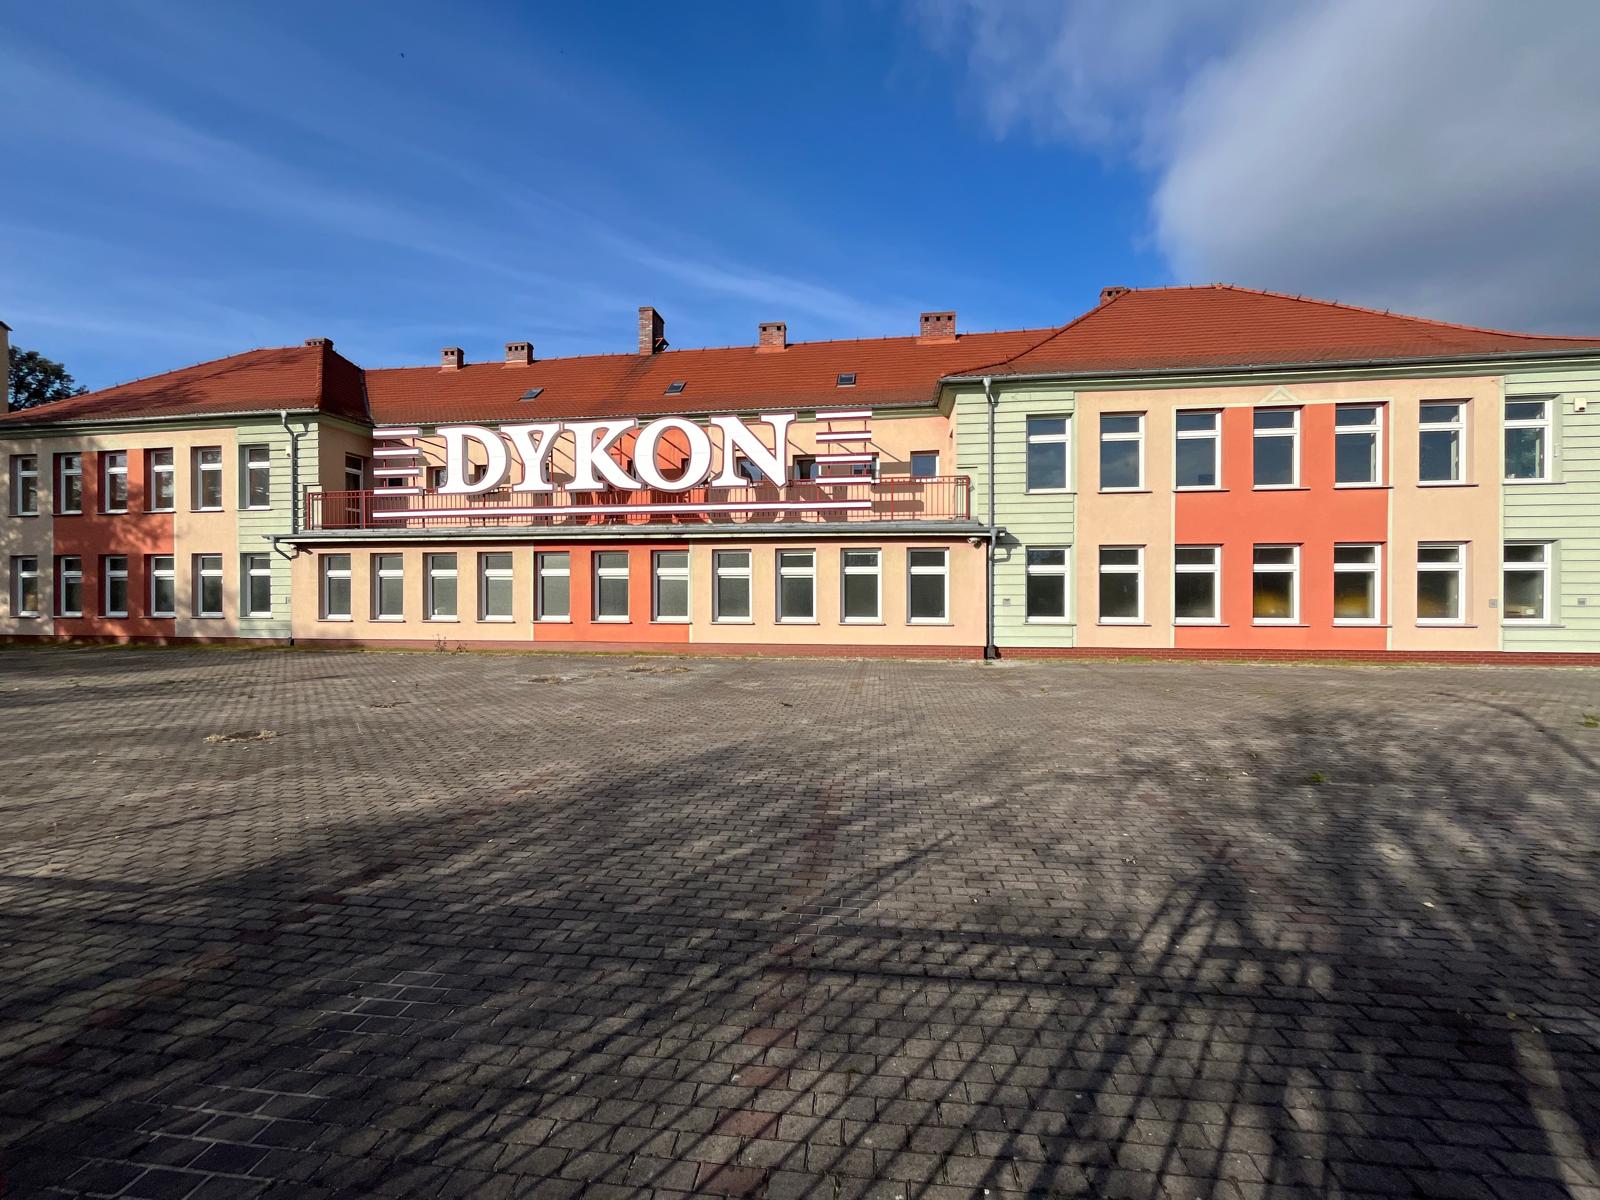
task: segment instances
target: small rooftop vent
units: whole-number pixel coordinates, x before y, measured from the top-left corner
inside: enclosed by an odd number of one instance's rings
[[[837,377],[836,386],[841,387],[851,387],[855,386],[857,377],[855,372],[840,372]]]
[[[665,395],[676,395],[682,393],[686,387],[686,381],[671,381],[665,391]]]

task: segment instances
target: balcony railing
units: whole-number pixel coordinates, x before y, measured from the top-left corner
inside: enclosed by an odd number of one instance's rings
[[[835,523],[970,520],[970,478],[963,476],[920,478],[809,480],[779,486],[769,483],[737,487],[700,487],[676,494],[649,489],[635,491],[522,493],[503,488],[475,495],[407,494],[397,489],[307,492],[304,528],[308,531],[498,527],[581,527],[619,525],[736,526]]]

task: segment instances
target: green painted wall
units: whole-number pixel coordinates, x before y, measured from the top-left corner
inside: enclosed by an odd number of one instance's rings
[[[291,636],[290,603],[291,578],[288,559],[273,550],[270,536],[291,533],[293,507],[298,502],[292,494],[290,459],[291,439],[278,418],[241,419],[236,427],[241,493],[228,502],[237,507],[238,552],[241,556],[260,553],[269,555],[272,566],[272,615],[268,617],[244,617],[246,581],[240,563],[234,566],[239,573],[239,635],[243,637],[286,638]],[[246,510],[243,506],[243,448],[250,445],[268,445],[271,462],[271,508]],[[291,416],[290,422],[295,431],[306,430],[298,439],[299,481],[302,490],[318,483],[318,420]]]
[[[1506,483],[1503,490],[1504,534],[1506,540],[1555,540],[1550,626],[1504,626],[1503,648],[1520,651],[1600,651],[1600,365],[1509,374],[1504,382],[1507,396],[1552,396],[1557,401],[1553,406],[1553,482],[1533,484]],[[1574,412],[1575,402],[1586,402],[1587,412]]]
[[[995,565],[995,639],[998,646],[1072,646],[1074,633],[1072,624],[1043,624],[1026,622],[1024,548],[1030,545],[1075,547],[1076,481],[1069,468],[1068,491],[1029,495],[1026,489],[1026,421],[1029,416],[1068,416],[1070,434],[1076,439],[1075,422],[1070,422],[1075,406],[1075,392],[1047,384],[995,382],[994,389],[999,401],[995,416],[995,494],[997,523],[1007,531],[998,548]],[[973,478],[973,517],[987,521],[989,500],[987,402],[981,388],[963,388],[955,393],[953,416],[956,422],[957,471]],[[1069,594],[1073,587],[1074,555],[1069,553]],[[1068,443],[1069,465],[1073,458],[1073,443]]]

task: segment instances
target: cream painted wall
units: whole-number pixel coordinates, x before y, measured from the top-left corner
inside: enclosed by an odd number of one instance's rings
[[[51,448],[34,438],[24,439],[0,439],[0,574],[4,595],[0,597],[0,635],[46,635],[53,632],[53,532],[51,472]],[[13,455],[36,455],[38,463],[38,516],[12,516],[12,461]],[[18,617],[14,611],[13,559],[17,556],[32,556],[38,560],[39,578],[39,618]]]

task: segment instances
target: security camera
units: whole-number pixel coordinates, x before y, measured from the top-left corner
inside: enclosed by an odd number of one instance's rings
[[[975,548],[983,545],[987,539],[980,535],[972,535],[966,539],[969,545]]]

